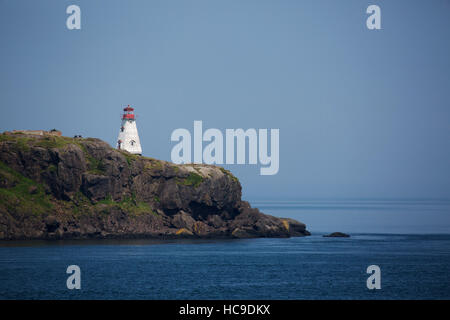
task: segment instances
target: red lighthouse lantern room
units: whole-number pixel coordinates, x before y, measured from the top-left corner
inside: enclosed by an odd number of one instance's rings
[[[127,106],[127,107],[123,109],[124,113],[122,116],[122,120],[135,120],[134,109],[135,108],[130,107],[130,105]]]

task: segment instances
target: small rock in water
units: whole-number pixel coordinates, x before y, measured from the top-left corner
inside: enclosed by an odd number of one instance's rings
[[[334,232],[332,233],[327,235],[323,235],[323,237],[350,237],[350,235],[340,232]]]

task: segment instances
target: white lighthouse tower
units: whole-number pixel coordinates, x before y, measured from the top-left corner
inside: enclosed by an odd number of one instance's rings
[[[117,145],[117,149],[125,150],[131,153],[140,155],[142,154],[142,150],[135,120],[134,109],[129,105],[123,109],[124,112],[121,119],[122,119],[120,131],[118,137]]]

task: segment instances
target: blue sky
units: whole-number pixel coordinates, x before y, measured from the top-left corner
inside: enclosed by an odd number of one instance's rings
[[[114,145],[119,129],[121,108],[128,103],[135,107],[144,155],[169,160],[173,144],[169,137],[176,128],[186,128],[193,132],[193,120],[202,120],[204,129],[213,128],[280,128],[280,172],[273,176],[259,176],[259,166],[227,166],[242,181],[244,197],[250,199],[372,198],[450,198],[450,1],[299,1],[275,0],[109,1],[46,1],[0,0],[0,103],[3,115],[0,119],[0,130],[60,128],[67,137],[77,134],[100,138]],[[382,30],[371,31],[366,28],[366,9],[371,3],[381,6]],[[66,7],[72,4],[80,5],[82,15],[82,29],[71,31],[66,28]]]

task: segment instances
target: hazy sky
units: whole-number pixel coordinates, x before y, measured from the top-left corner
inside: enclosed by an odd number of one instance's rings
[[[144,155],[169,160],[172,146],[170,135],[176,128],[186,128],[193,132],[193,120],[202,120],[204,129],[213,128],[280,128],[280,170],[276,176],[259,176],[259,166],[226,166],[241,179],[245,199],[355,198],[450,198],[450,1],[395,1],[205,0],[166,1],[58,0],[48,1],[0,0],[0,103],[2,110],[0,130],[58,128],[68,137],[76,134],[100,138],[114,145],[119,131],[121,108],[128,103],[135,107]],[[66,7],[71,4],[80,5],[82,14],[82,29],[70,31],[66,27]],[[381,6],[381,30],[366,29],[366,9],[371,3]]]

